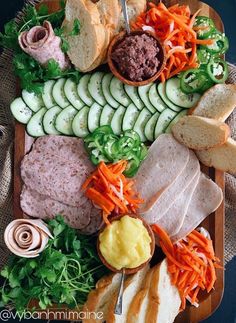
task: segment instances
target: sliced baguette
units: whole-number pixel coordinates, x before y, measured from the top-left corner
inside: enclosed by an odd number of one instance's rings
[[[191,149],[202,150],[220,146],[226,142],[230,135],[230,127],[223,122],[213,119],[196,116],[183,116],[172,128],[172,132],[176,140]]]
[[[126,322],[127,315],[129,308],[134,296],[138,293],[142,285],[144,279],[146,279],[146,275],[149,270],[149,264],[135,274],[128,278],[125,283],[123,295],[123,302],[122,315],[118,315],[114,314],[115,305],[117,300],[117,293],[115,293],[111,300],[108,310],[106,319],[106,323],[122,323]]]
[[[149,293],[149,300],[146,312],[145,323],[157,323],[155,322],[164,323],[173,323],[179,311],[181,303],[181,299],[178,290],[175,286],[171,284],[171,280],[168,272],[167,265],[167,260],[165,259],[159,264],[153,268],[152,282],[150,286]]]
[[[106,31],[105,27],[102,23],[99,11],[95,3],[91,1],[81,0],[67,0],[65,10],[65,19],[63,23],[67,32],[69,32],[72,30],[74,21],[76,18],[79,19],[81,27],[79,35],[75,36],[68,36],[66,37],[69,43],[70,49],[69,47],[68,55],[72,63],[81,71],[87,71],[88,69],[98,57],[101,53],[104,47],[105,43],[106,35]]]
[[[127,9],[130,22],[134,21],[138,16],[140,13],[145,11],[147,5],[147,1],[145,0],[127,0]],[[118,30],[123,29],[124,29],[125,25],[125,23],[124,16],[123,16],[121,8],[120,9],[120,18],[118,26]]]
[[[236,106],[236,84],[217,84],[204,93],[200,100],[195,108],[191,114],[195,115],[215,119],[222,121],[225,121],[233,111]]]
[[[225,144],[219,147],[201,151],[196,151],[197,156],[201,162],[205,165],[209,167],[213,167],[219,170],[233,174],[236,174],[236,141],[235,141],[231,138],[229,138]]]
[[[118,288],[120,280],[120,275],[118,274],[112,274],[104,277],[99,280],[96,285],[96,289],[90,292],[87,300],[83,307],[83,312],[90,313],[102,313],[102,319],[96,318],[97,317],[91,315],[90,318],[84,319],[83,319],[82,323],[100,323],[104,321],[107,314],[108,306],[111,298],[115,292]]]
[[[142,284],[141,290],[135,295],[130,305],[127,315],[126,323],[144,323],[148,304],[149,296],[149,290],[152,279],[153,270],[151,269],[150,269],[147,274]]]

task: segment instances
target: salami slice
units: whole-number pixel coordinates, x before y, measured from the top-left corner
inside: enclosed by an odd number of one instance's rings
[[[103,220],[101,212],[102,211],[98,209],[94,207],[93,206],[90,217],[90,221],[88,225],[81,230],[81,233],[89,235],[93,234],[100,230],[100,229],[104,223]]]
[[[23,51],[24,51],[31,56],[36,60],[42,65],[46,65],[49,60],[53,59],[58,62],[61,69],[66,69],[69,65],[69,61],[65,54],[62,51],[60,46],[61,42],[60,37],[56,36],[54,32],[50,22],[44,20],[43,26],[36,26],[32,28],[28,31],[25,31],[20,34],[18,38],[19,44]]]

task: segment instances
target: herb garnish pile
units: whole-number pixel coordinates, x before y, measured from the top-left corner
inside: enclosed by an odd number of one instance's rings
[[[107,269],[103,266],[97,255],[96,244],[94,237],[78,234],[76,230],[71,228],[66,224],[61,216],[57,216],[55,219],[48,222],[48,226],[55,239],[50,239],[46,248],[37,258],[23,258],[15,256],[11,257],[9,263],[5,266],[1,272],[1,276],[5,277],[5,281],[0,293],[0,306],[9,305],[20,311],[24,310],[32,299],[38,299],[40,308],[44,309],[53,304],[67,304],[68,307],[74,308],[78,305],[82,305],[86,301],[88,293],[94,288],[97,280],[107,273]]]
[[[72,77],[76,82],[80,77],[80,73],[74,69],[70,69],[62,71],[59,65],[55,60],[50,59],[46,67],[42,67],[37,61],[23,51],[20,47],[18,41],[18,37],[21,32],[28,30],[35,26],[40,25],[46,20],[52,24],[55,34],[61,38],[61,48],[63,52],[67,52],[69,49],[69,45],[65,37],[65,30],[61,26],[65,16],[65,5],[64,0],[60,2],[61,9],[58,11],[50,14],[48,7],[43,3],[36,11],[36,8],[30,4],[26,5],[24,15],[20,22],[16,22],[14,18],[4,26],[4,33],[0,33],[0,46],[7,48],[12,49],[14,53],[13,64],[15,73],[20,79],[21,87],[29,91],[30,92],[41,93],[43,89],[43,82],[52,79],[67,76]],[[75,19],[72,31],[66,35],[73,36],[78,35],[80,31],[80,24],[78,19]]]

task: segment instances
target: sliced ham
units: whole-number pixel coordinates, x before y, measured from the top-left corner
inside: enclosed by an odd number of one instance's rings
[[[43,26],[36,26],[32,28],[28,31],[25,31],[20,34],[18,38],[19,44],[23,51],[24,51],[31,56],[36,60],[42,65],[46,65],[49,60],[53,59],[58,62],[61,69],[66,69],[69,65],[69,61],[65,54],[62,51],[60,46],[61,44],[61,38],[55,35],[51,23],[47,21],[44,21]]]
[[[173,182],[178,178],[185,168],[189,159],[189,149],[178,143],[171,134],[163,134],[152,144],[148,152],[148,155],[146,159],[142,164],[135,179],[136,183],[136,188],[140,195],[144,200],[145,202],[139,210],[140,215],[146,212],[153,207],[158,199]]]
[[[57,215],[62,215],[67,223],[72,227],[78,229],[82,229],[88,226],[90,222],[90,216],[93,209],[93,205],[88,200],[83,204],[79,207],[75,207],[61,203],[48,197],[45,195],[40,194],[36,191],[31,189],[24,186],[21,195],[20,201],[21,207],[24,213],[31,217],[35,218],[46,219],[53,219]],[[96,214],[98,218],[101,218],[98,209]]]
[[[189,159],[187,164],[182,173],[176,178],[174,180],[171,185],[169,185],[167,189],[163,192],[150,209],[146,212],[142,214],[146,221],[152,224],[158,222],[159,219],[162,219],[175,202],[182,193],[188,187],[192,180],[196,175],[196,174],[200,174],[200,165],[198,159],[192,151],[189,151]],[[166,170],[166,176],[171,171],[170,169]]]
[[[213,212],[219,207],[222,202],[223,198],[223,194],[221,188],[209,178],[208,178],[203,174],[201,174],[198,184],[195,190],[190,204],[182,226],[180,230],[173,236],[170,238],[174,241],[177,241],[185,237],[201,223],[207,216]]]
[[[172,236],[176,234],[180,229],[183,224],[190,203],[199,180],[200,174],[200,169],[192,179],[190,183],[174,202],[170,208],[168,210],[157,222],[157,224],[161,226],[168,234],[170,236]]]

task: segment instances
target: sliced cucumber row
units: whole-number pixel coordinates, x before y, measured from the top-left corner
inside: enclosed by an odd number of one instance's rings
[[[94,72],[96,73],[83,75],[77,84],[71,79],[62,78],[45,82],[42,95],[36,95],[25,90],[22,91],[22,98],[18,98],[13,101],[10,107],[14,116],[18,121],[27,125],[27,130],[30,135],[35,137],[47,134],[55,134],[74,135],[80,137],[84,137],[89,133],[94,131],[97,127],[105,125],[111,125],[115,134],[119,134],[123,131],[133,129],[137,132],[143,142],[155,140],[161,133],[170,131],[172,125],[182,116],[186,113],[186,108],[192,107],[196,104],[200,97],[199,95],[186,95],[181,92],[178,78],[169,79],[165,84],[159,84],[153,83],[148,85],[137,87],[125,85],[110,73]]]

